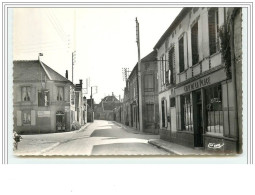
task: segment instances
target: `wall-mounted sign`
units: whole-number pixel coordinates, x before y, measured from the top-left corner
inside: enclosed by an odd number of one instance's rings
[[[184,93],[185,93],[201,88],[217,83],[218,83],[227,79],[225,70],[223,68],[221,69],[216,71],[212,73],[211,74],[196,80],[185,85],[180,86],[175,89],[175,93],[176,95],[180,95]]]
[[[65,106],[65,112],[69,112],[70,111],[70,107],[69,106]]]
[[[50,111],[38,111],[38,117],[50,117]]]
[[[204,78],[202,78],[197,81],[191,83],[186,85],[185,87],[184,85],[184,91],[187,92],[195,90],[200,88],[211,84],[210,81],[210,76]]]

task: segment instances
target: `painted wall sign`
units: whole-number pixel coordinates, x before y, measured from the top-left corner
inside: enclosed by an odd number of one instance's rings
[[[65,106],[65,112],[69,112],[70,111],[70,107],[69,106]]]
[[[50,117],[50,111],[38,111],[38,117]]]
[[[203,77],[199,79],[182,86],[179,87],[175,89],[175,93],[176,95],[180,95],[184,93],[185,93],[210,85],[220,82],[227,79],[225,70],[223,69],[221,69],[214,72],[209,75]]]
[[[210,76],[207,77],[203,78],[202,78],[197,81],[191,83],[185,86],[184,87],[184,91],[187,92],[195,90],[200,88],[211,84],[210,81]]]

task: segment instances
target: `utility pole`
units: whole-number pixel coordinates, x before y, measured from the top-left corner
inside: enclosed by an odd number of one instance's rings
[[[92,109],[91,118],[91,122],[95,121],[94,120],[94,116],[93,118],[94,113],[93,115],[94,111],[93,105],[92,92],[92,86],[91,88],[91,94],[90,98],[91,102],[91,111]]]
[[[142,133],[143,131],[143,120],[142,103],[142,97],[141,80],[141,68],[140,51],[140,44],[139,27],[139,23],[136,17],[136,36],[137,40],[136,40],[138,48],[138,76],[137,74],[138,78],[138,99],[139,121],[139,129]]]
[[[92,91],[93,91],[93,87],[96,87],[96,94],[97,92],[97,86],[91,86],[91,96],[90,95],[91,103],[91,108],[92,112],[91,117],[91,122],[95,121],[94,120],[94,109],[93,98],[92,100],[93,96],[93,92]]]

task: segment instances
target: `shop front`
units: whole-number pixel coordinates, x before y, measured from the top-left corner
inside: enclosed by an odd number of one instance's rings
[[[172,141],[188,146],[198,148],[203,148],[206,150],[211,150],[215,152],[235,152],[237,143],[237,129],[235,123],[235,119],[234,112],[235,114],[233,88],[232,81],[226,77],[226,74],[223,68],[221,68],[199,78],[188,83],[180,84],[175,89],[177,105],[176,104],[177,114],[177,133],[176,137],[171,137]]]

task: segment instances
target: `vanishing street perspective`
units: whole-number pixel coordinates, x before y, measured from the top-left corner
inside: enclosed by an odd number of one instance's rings
[[[183,8],[151,9],[69,8],[62,9],[50,8],[31,8],[13,9],[13,149],[13,154],[17,156],[133,156],[177,156],[181,155],[224,156],[238,155],[242,153],[242,24],[242,8],[220,7],[185,7]]]

